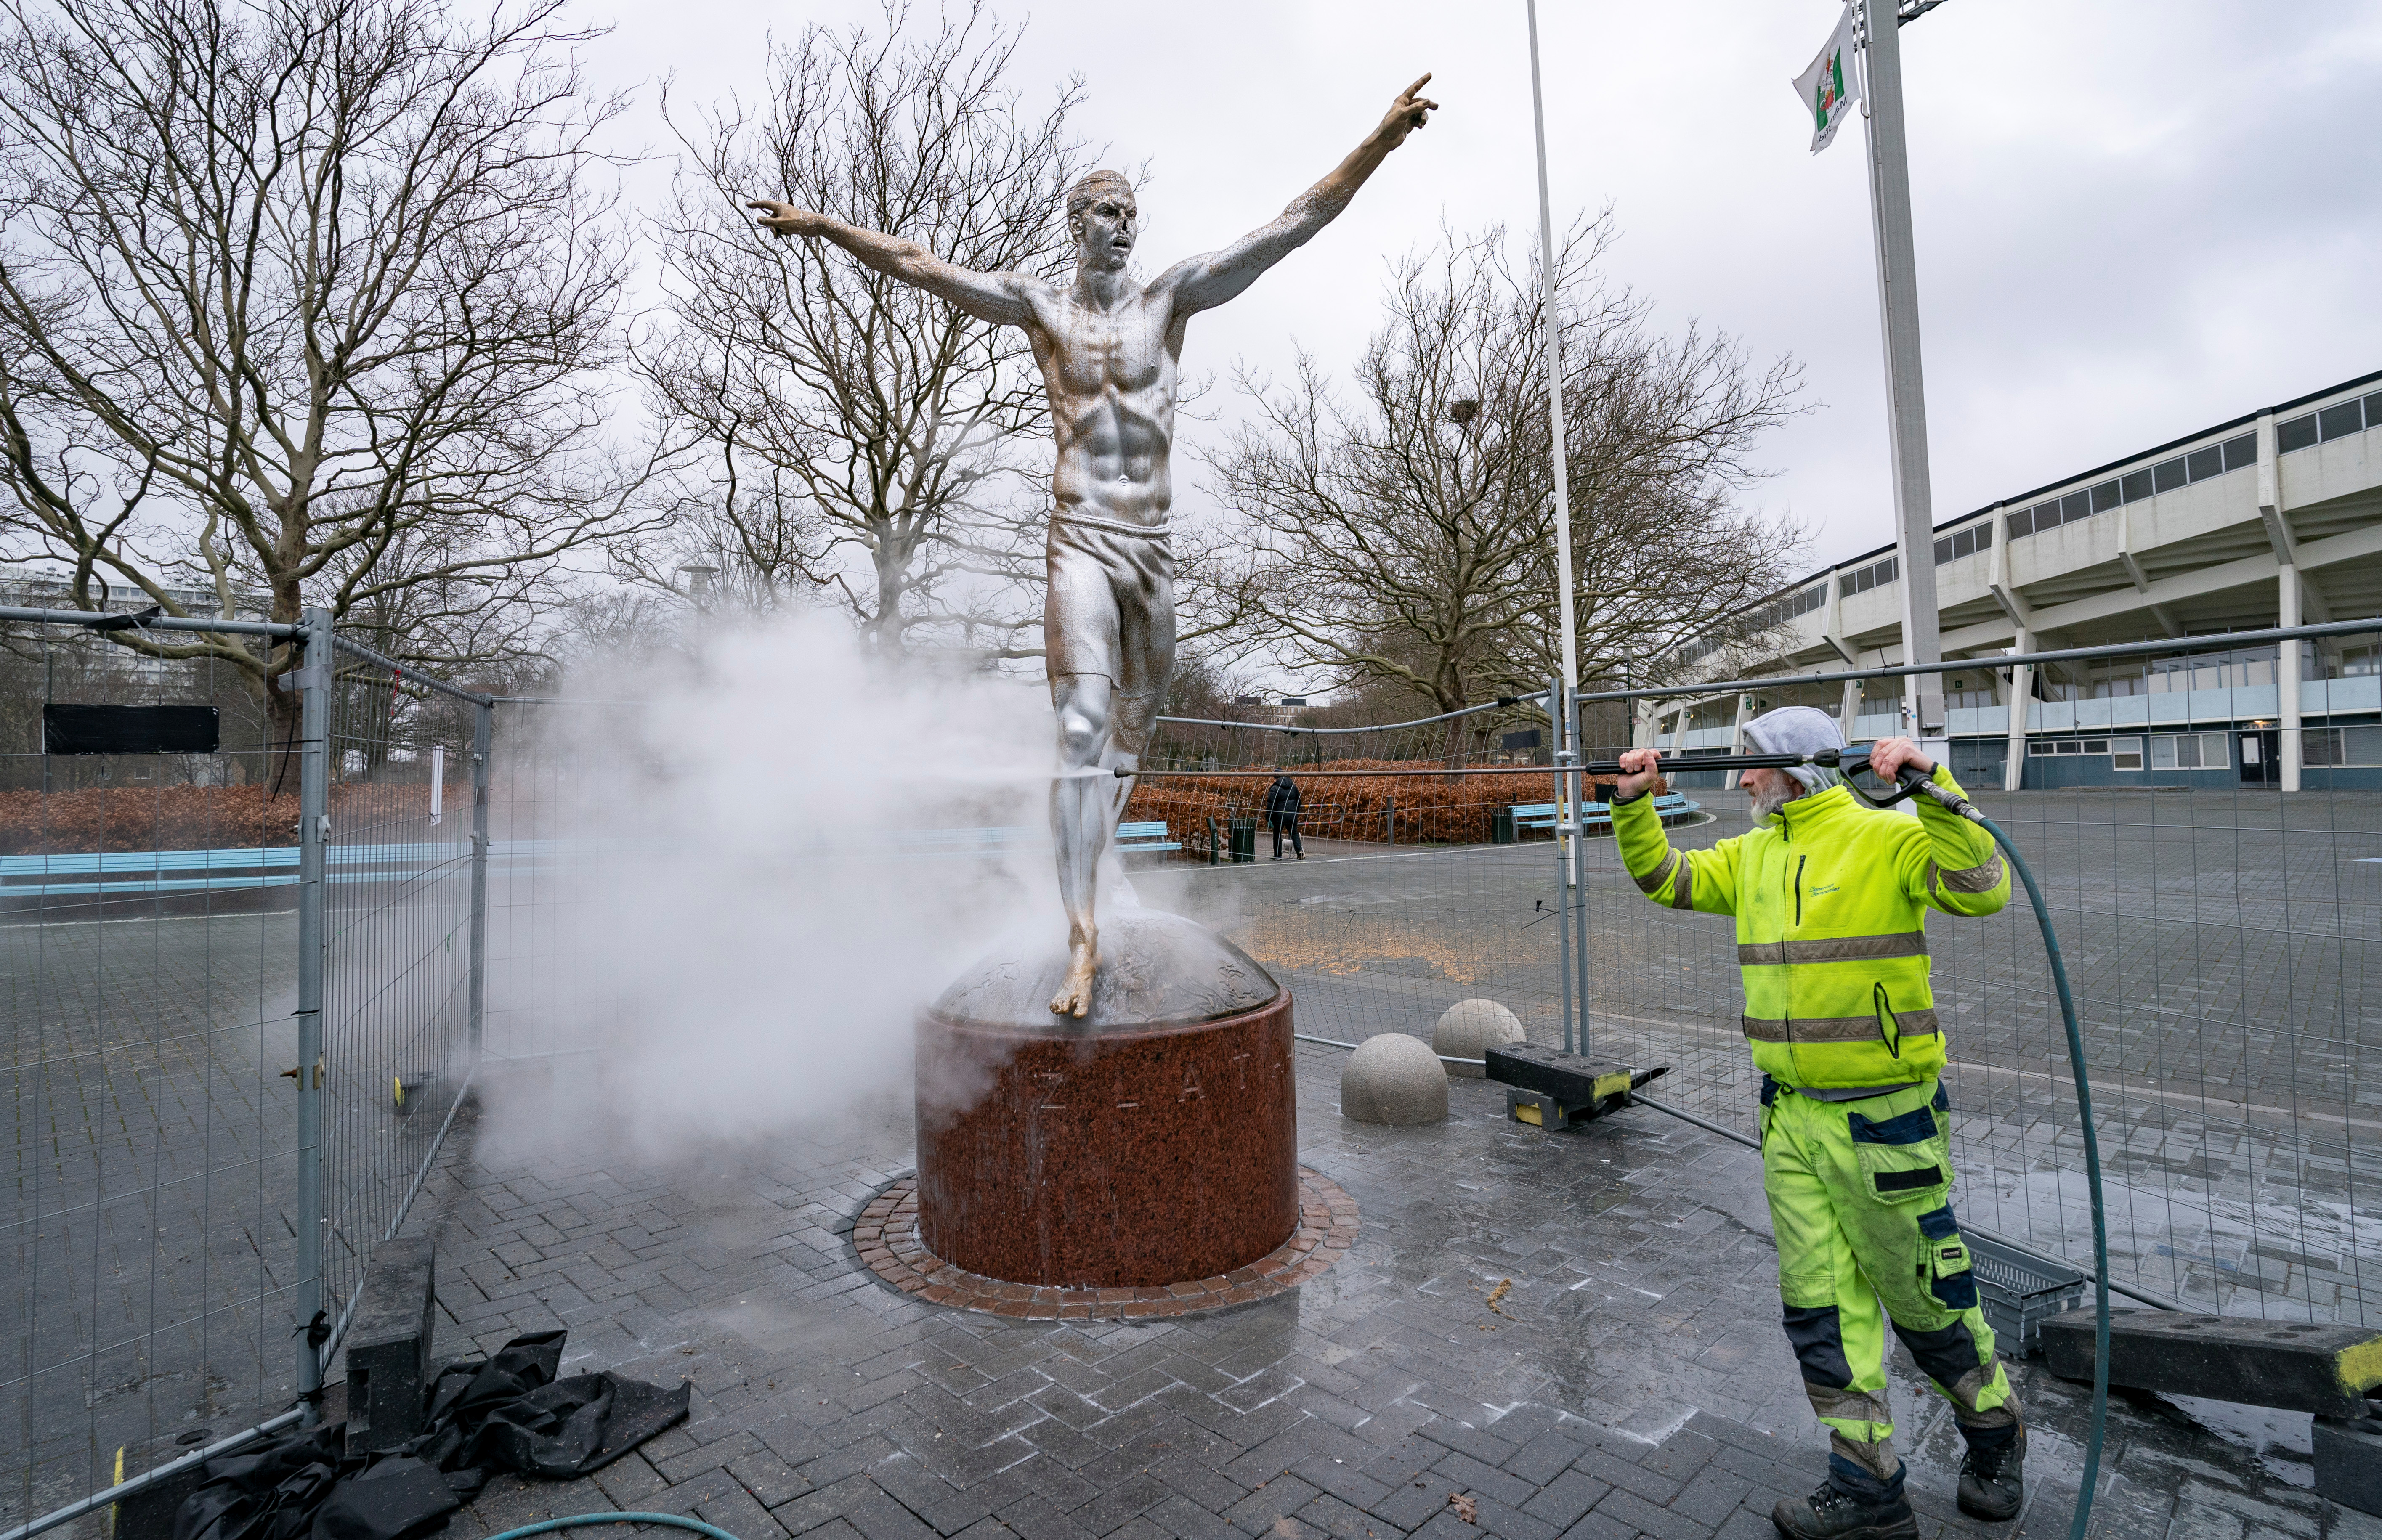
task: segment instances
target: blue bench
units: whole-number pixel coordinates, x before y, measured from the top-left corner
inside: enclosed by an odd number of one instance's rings
[[[992,856],[1013,849],[1048,842],[1048,831],[1025,826],[999,826],[976,828],[918,829],[871,832],[855,839],[841,840],[818,847],[824,851],[868,856],[889,855],[896,859],[921,859]]]
[[[1516,804],[1511,808],[1516,829],[1553,830],[1557,825],[1557,804],[1552,801],[1539,804]],[[1701,812],[1700,804],[1677,793],[1658,795],[1653,801],[1653,810],[1664,824],[1669,824]],[[1609,803],[1590,801],[1576,804],[1583,832],[1610,828],[1611,808]]]
[[[1115,848],[1121,855],[1131,853],[1165,853],[1182,850],[1182,845],[1168,838],[1168,825],[1162,821],[1120,823],[1116,831]]]

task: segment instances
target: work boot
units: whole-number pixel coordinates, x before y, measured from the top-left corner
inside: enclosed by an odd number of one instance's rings
[[[1913,1511],[1898,1485],[1889,1496],[1860,1497],[1830,1480],[1805,1499],[1783,1499],[1774,1507],[1773,1523],[1786,1540],[1917,1540],[1919,1531]]]
[[[2021,1426],[2014,1439],[1988,1448],[1971,1448],[1960,1465],[1957,1500],[1961,1512],[1982,1520],[1999,1522],[2014,1519],[2021,1507],[2023,1497],[2022,1469],[2025,1451],[2025,1433]]]

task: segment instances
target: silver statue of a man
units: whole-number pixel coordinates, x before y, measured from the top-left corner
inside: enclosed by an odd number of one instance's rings
[[[1070,965],[1050,1010],[1080,1018],[1088,1011],[1099,959],[1096,874],[1133,785],[1130,776],[1147,744],[1173,668],[1174,642],[1169,513],[1173,493],[1169,465],[1181,353],[1190,316],[1230,300],[1336,216],[1378,166],[1438,104],[1418,95],[1428,74],[1399,94],[1380,123],[1332,173],[1293,202],[1276,220],[1223,249],[1184,261],[1141,287],[1125,273],[1138,229],[1132,185],[1115,171],[1092,171],[1068,193],[1067,216],[1078,247],[1075,278],[1063,287],[1025,273],[977,273],[943,261],[919,244],[777,202],[755,201],[761,226],[781,237],[824,237],[875,269],[943,298],[979,318],[1025,328],[1047,386],[1057,446],[1047,548],[1046,653],[1062,767],[1050,799],[1061,895],[1070,923]]]

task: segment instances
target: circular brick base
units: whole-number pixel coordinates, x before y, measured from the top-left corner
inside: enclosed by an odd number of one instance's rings
[[[1357,1234],[1357,1214],[1354,1201],[1331,1179],[1303,1167],[1298,1169],[1300,1220],[1289,1241],[1257,1261],[1225,1275],[1157,1287],[1072,1288],[1032,1286],[997,1280],[958,1268],[927,1252],[918,1235],[916,1178],[898,1179],[867,1203],[853,1227],[853,1241],[863,1263],[886,1283],[932,1302],[1027,1320],[1163,1318],[1228,1307],[1280,1294],[1318,1275],[1346,1253]]]

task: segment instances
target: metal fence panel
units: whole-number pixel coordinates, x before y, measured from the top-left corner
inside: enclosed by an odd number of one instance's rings
[[[156,657],[85,630],[16,623],[0,628],[0,972],[5,980],[8,1057],[0,1090],[11,1182],[1,1256],[16,1346],[0,1372],[0,1526],[14,1526],[290,1401],[298,1267],[293,1065],[297,786],[261,696],[226,657]],[[45,703],[214,705],[220,718],[217,753],[45,754],[42,708]],[[171,653],[208,640],[184,634],[161,639]],[[262,640],[229,638],[227,643],[264,657]]]
[[[441,692],[386,662],[342,647],[330,685],[328,733],[329,818],[324,894],[324,1056],[330,1071],[323,1082],[324,1307],[336,1323],[352,1307],[374,1243],[395,1233],[424,1167],[474,1067],[470,1048],[473,869],[472,772],[478,716],[485,708]]]

